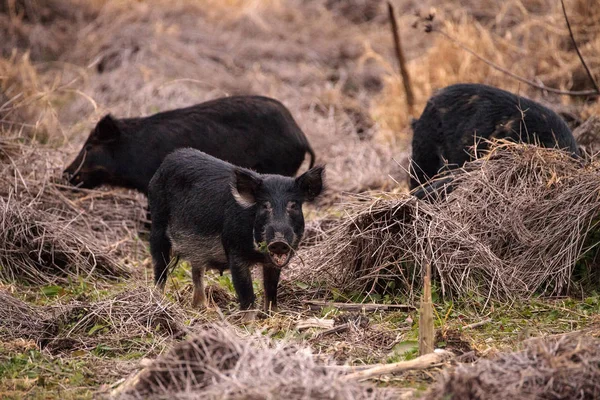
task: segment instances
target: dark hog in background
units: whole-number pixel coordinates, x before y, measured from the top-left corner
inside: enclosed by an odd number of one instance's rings
[[[251,277],[251,266],[262,263],[266,312],[277,309],[277,290],[281,269],[288,264],[304,233],[303,203],[313,201],[323,190],[324,167],[314,167],[295,179],[279,175],[259,174],[247,169],[237,167],[194,149],[180,149],[167,156],[149,184],[149,203],[153,214],[150,242],[154,266],[155,281],[158,287],[164,288],[166,282],[171,253],[190,262],[194,287],[192,306],[206,306],[203,276],[206,269],[230,270],[234,287],[242,310],[252,309],[255,301]]]
[[[460,167],[466,162],[472,160],[471,147],[476,146],[477,151],[486,150],[488,146],[482,139],[504,139],[563,149],[577,156],[579,151],[575,138],[566,123],[553,111],[534,101],[494,87],[478,84],[459,84],[446,87],[430,98],[420,118],[413,122],[412,157],[410,164],[410,190],[414,189],[434,177],[445,166],[452,168]],[[452,178],[448,178],[424,187],[414,193],[418,197],[422,198],[446,185]]]
[[[192,147],[238,166],[252,169],[258,172],[294,176],[308,152],[311,156],[310,167],[314,164],[314,153],[305,136],[285,106],[276,100],[259,96],[232,96],[202,103],[191,107],[162,112],[148,117],[116,119],[109,115],[100,120],[89,136],[78,156],[64,171],[71,184],[86,188],[93,188],[104,184],[135,189],[147,195],[150,180],[166,156],[177,148]]]

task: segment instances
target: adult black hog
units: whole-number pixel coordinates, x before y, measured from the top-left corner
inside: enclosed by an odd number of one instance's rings
[[[279,175],[261,174],[235,166],[194,149],[180,149],[168,155],[152,179],[149,186],[149,203],[153,214],[150,241],[156,284],[163,289],[166,282],[171,251],[191,263],[194,286],[193,306],[206,306],[206,300],[203,282],[204,270],[208,268],[231,271],[233,283],[242,309],[247,310],[253,308],[255,298],[252,284],[250,267],[256,264],[263,264],[265,310],[274,310],[277,306],[277,288],[281,270],[290,261],[304,233],[303,203],[312,201],[322,192],[324,167],[314,167],[295,179]]]
[[[116,119],[109,115],[100,120],[89,136],[78,156],[65,171],[71,183],[86,188],[92,188],[105,184],[135,189],[147,195],[150,180],[166,156],[177,148],[192,147],[233,164],[260,172],[292,176],[296,173],[308,152],[311,158],[310,167],[314,164],[315,155],[307,139],[287,108],[277,100],[260,96],[233,96],[214,100],[186,108],[172,110],[141,118]]]
[[[469,148],[477,144],[477,150],[485,150],[487,144],[480,139],[504,139],[535,144],[545,147],[558,147],[578,156],[579,152],[575,139],[566,123],[554,112],[538,103],[528,99],[494,87],[480,84],[457,84],[446,87],[430,98],[420,118],[413,122],[412,157],[410,165],[410,190],[424,183],[436,175],[447,162],[449,168],[459,167],[472,158]],[[415,191],[415,195],[421,198],[431,191],[438,188]]]

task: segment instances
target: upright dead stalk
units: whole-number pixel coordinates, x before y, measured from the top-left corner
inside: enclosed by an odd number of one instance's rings
[[[402,78],[406,96],[407,106],[407,111],[410,116],[412,114],[414,103],[414,96],[408,70],[406,66],[406,62],[402,48],[397,21],[394,8],[390,1],[388,4],[388,10],[395,47],[396,56],[398,60],[400,71]]]
[[[425,276],[423,282],[423,291],[419,313],[419,353],[421,356],[434,352],[434,334],[433,311],[431,288],[431,263],[426,264]]]

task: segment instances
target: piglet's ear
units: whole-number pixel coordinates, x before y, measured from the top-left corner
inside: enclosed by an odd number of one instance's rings
[[[108,114],[100,120],[96,126],[94,132],[93,137],[97,142],[104,143],[116,142],[119,138],[121,133],[116,120],[109,114]]]
[[[302,193],[304,197],[305,201],[311,202],[320,195],[323,189],[324,167],[322,166],[318,166],[309,170],[297,178],[296,179],[296,184]]]
[[[263,182],[257,176],[248,171],[236,168],[234,171],[234,179],[232,183],[232,193],[238,204],[245,208],[253,206],[256,202],[256,194]]]

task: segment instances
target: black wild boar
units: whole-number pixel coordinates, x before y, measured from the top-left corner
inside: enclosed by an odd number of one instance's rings
[[[478,84],[456,84],[443,89],[430,98],[420,118],[412,123],[413,131],[410,188],[411,190],[426,182],[438,173],[447,160],[449,168],[459,167],[472,158],[468,148],[477,144],[477,150],[485,149],[485,143],[477,143],[482,139],[505,139],[536,144],[546,147],[557,147],[568,151],[575,155],[579,154],[577,144],[568,126],[555,112],[531,100],[494,87]],[[415,192],[416,197],[423,197],[430,189]],[[437,183],[431,190],[436,190],[443,184]]]
[[[263,264],[263,273],[266,311],[276,309],[277,288],[281,269],[290,261],[304,233],[303,203],[312,201],[322,192],[324,167],[314,167],[295,179],[279,175],[261,174],[235,166],[194,149],[180,149],[168,155],[152,179],[149,186],[149,203],[153,214],[150,242],[154,266],[155,282],[161,289],[165,286],[172,249],[175,256],[188,260],[192,267],[192,276],[194,284],[193,306],[206,306],[206,300],[203,283],[203,275],[206,268],[229,269],[242,310],[253,308],[255,298],[251,278],[250,267],[256,264]]]
[[[276,100],[259,96],[233,96],[210,101],[186,108],[168,111],[141,118],[114,119],[110,114],[100,120],[77,157],[65,172],[71,183],[86,188],[92,188],[105,184],[135,189],[147,195],[149,181],[167,155],[178,148],[189,147],[194,148],[238,166],[252,169],[259,172],[293,176],[301,165],[307,152],[311,155],[310,167],[314,162],[314,153],[305,136],[285,106]]]

